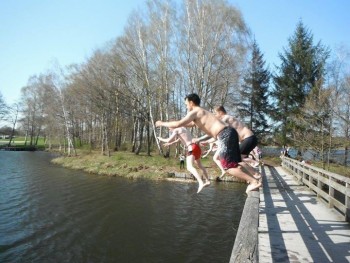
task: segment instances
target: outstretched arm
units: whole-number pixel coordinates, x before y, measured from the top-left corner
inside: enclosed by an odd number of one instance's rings
[[[192,141],[194,143],[198,143],[203,141],[207,141],[209,144],[209,140],[210,141],[212,137],[208,135],[204,135],[201,137],[197,138],[193,138]],[[215,142],[215,139],[214,140]]]
[[[176,138],[178,134],[177,132],[173,132],[171,136],[168,138],[166,138],[158,137],[159,140],[166,143],[172,142]]]
[[[218,140],[212,137],[210,137],[210,139],[206,141],[202,142],[203,143],[208,143],[212,145],[214,145],[214,141],[215,142]]]
[[[181,141],[181,138],[178,136],[181,134],[185,131],[187,130],[182,127],[178,127],[180,128],[173,129],[170,137],[166,139],[159,137],[158,138],[160,141],[165,142],[164,145],[165,146],[169,146],[173,144],[179,142],[177,141]]]
[[[210,146],[205,155],[202,156],[202,158],[204,158],[209,155],[210,152],[213,151],[213,150],[215,143],[216,140],[213,138],[205,142],[208,143],[209,143]]]
[[[193,121],[195,120],[196,113],[193,111],[189,111],[185,117],[180,120],[176,121],[165,122],[161,121],[156,121],[155,126],[158,127],[162,126],[165,127],[171,128],[186,127],[191,127],[195,125]]]
[[[162,145],[166,146],[169,146],[176,143],[180,141],[180,140],[178,137],[177,139],[170,142],[165,143]]]

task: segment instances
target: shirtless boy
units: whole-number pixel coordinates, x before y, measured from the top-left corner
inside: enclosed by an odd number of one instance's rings
[[[206,170],[204,166],[202,165],[200,157],[201,157],[201,149],[199,145],[192,143],[192,137],[189,131],[184,127],[180,127],[178,128],[169,128],[172,133],[170,137],[166,139],[159,137],[158,138],[160,141],[165,142],[164,146],[168,146],[180,140],[185,147],[187,147],[187,156],[186,161],[187,169],[190,173],[194,175],[197,180],[199,184],[197,194],[206,186],[210,185],[210,181]],[[205,184],[201,177],[198,172],[193,165],[194,161],[202,171],[205,178]]]
[[[224,122],[228,124],[236,130],[239,136],[239,138],[240,146],[239,144],[241,154],[243,159],[248,162],[253,163],[253,167],[257,167],[260,163],[252,159],[248,158],[251,151],[257,146],[258,142],[257,138],[251,130],[245,125],[240,121],[232,116],[228,115],[224,107],[222,106],[217,106],[219,107],[215,107],[215,115]]]
[[[219,152],[220,161],[224,169],[230,174],[248,182],[249,184],[246,190],[246,193],[258,188],[261,186],[261,182],[248,174],[243,168],[246,164],[242,162],[239,147],[239,139],[236,130],[231,127],[228,127],[224,122],[220,120],[212,113],[200,107],[200,99],[198,95],[193,93],[185,97],[185,102],[188,112],[185,117],[180,120],[168,122],[159,121],[155,122],[157,127],[162,126],[170,128],[187,127],[195,125],[209,136],[218,140],[220,154]]]

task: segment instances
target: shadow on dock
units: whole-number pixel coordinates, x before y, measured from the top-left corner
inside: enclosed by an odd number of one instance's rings
[[[275,167],[270,167],[264,166],[261,171],[263,175],[262,203],[260,205],[259,240],[259,262],[349,262],[350,254],[350,228],[349,224],[338,219],[336,212],[326,206],[318,200],[315,194],[304,186],[300,185],[289,175],[281,168],[277,170]]]

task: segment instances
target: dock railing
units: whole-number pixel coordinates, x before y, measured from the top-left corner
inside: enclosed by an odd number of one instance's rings
[[[350,177],[342,176],[302,162],[286,157],[282,157],[282,167],[296,177],[299,182],[307,186],[316,193],[317,197],[326,202],[330,208],[334,208],[344,216],[344,220],[350,222]]]

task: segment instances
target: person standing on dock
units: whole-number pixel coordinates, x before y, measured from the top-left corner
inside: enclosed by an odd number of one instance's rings
[[[187,157],[186,159],[187,169],[198,181],[199,185],[197,193],[198,193],[206,186],[210,186],[210,181],[207,172],[205,168],[201,162],[201,149],[199,145],[192,142],[192,136],[188,130],[184,127],[177,128],[169,128],[172,133],[170,137],[166,138],[158,137],[159,141],[165,142],[164,146],[168,146],[177,142],[180,140],[187,149]],[[192,165],[195,163],[202,171],[205,179],[204,183],[196,168]]]
[[[229,174],[237,177],[248,182],[249,184],[246,190],[246,193],[259,188],[261,186],[261,182],[253,177],[246,168],[249,165],[242,162],[239,146],[239,139],[237,131],[219,119],[212,113],[200,107],[200,99],[198,95],[193,93],[186,96],[185,103],[188,111],[185,117],[180,120],[167,122],[160,121],[156,121],[155,125],[158,127],[162,126],[170,128],[189,127],[196,126],[208,135],[200,140],[205,141],[212,137],[218,141],[219,147],[219,158],[223,167],[227,172]]]

